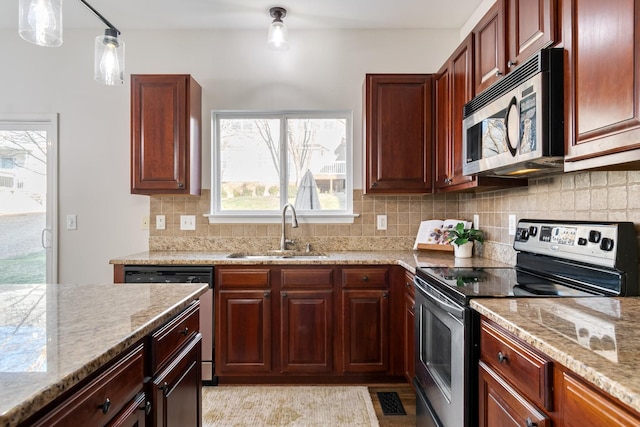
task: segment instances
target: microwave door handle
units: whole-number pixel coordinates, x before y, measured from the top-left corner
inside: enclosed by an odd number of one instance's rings
[[[515,157],[516,155],[519,143],[519,123],[516,124],[517,128],[515,137],[515,146],[512,145],[511,140],[509,129],[509,119],[512,109],[515,109],[516,117],[520,117],[517,110],[517,100],[515,96],[511,98],[511,99],[506,110],[504,121],[505,130],[505,134],[506,144],[512,156]]]

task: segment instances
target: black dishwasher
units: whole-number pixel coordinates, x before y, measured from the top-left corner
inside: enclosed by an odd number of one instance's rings
[[[124,283],[208,283],[210,289],[204,294],[200,296],[200,331],[202,335],[202,380],[205,385],[217,385],[217,379],[214,375],[215,370],[214,361],[214,296],[213,287],[214,279],[213,274],[214,268],[210,266],[158,265],[125,265],[124,270]]]

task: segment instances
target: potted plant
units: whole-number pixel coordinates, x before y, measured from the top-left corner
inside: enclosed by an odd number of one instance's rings
[[[455,227],[448,230],[447,233],[447,241],[454,245],[454,253],[456,257],[468,258],[472,256],[473,242],[476,241],[483,243],[484,240],[482,231],[474,228],[464,228],[464,223],[458,223]]]

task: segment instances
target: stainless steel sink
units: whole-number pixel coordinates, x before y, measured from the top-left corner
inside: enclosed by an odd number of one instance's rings
[[[325,254],[313,252],[314,253],[289,251],[271,251],[264,253],[245,253],[241,252],[228,254],[227,258],[234,259],[261,260],[293,259],[308,260],[327,259],[329,256]]]

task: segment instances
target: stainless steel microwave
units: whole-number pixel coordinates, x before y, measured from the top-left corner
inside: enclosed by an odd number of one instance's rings
[[[552,48],[542,50],[475,97],[463,107],[463,174],[468,175],[494,175],[518,178],[525,178],[562,172],[564,167],[564,142],[563,49]]]

